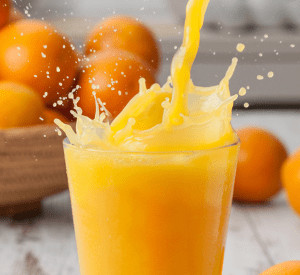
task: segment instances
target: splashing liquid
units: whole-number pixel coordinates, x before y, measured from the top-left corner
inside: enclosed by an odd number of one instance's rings
[[[226,236],[238,150],[237,138],[230,124],[233,101],[238,96],[230,96],[229,82],[238,61],[235,57],[225,76],[218,85],[211,87],[196,87],[190,79],[190,71],[198,50],[201,29],[208,0],[189,0],[183,42],[172,62],[171,75],[164,86],[156,84],[147,90],[144,79],[140,79],[140,91],[128,104],[120,114],[111,122],[109,114],[100,100],[95,98],[97,108],[94,120],[82,115],[82,110],[77,106],[78,98],[74,98],[74,92],[68,96],[74,100],[77,120],[76,133],[69,126],[57,121],[58,125],[65,131],[70,141],[74,146],[66,145],[65,153],[81,273],[90,275],[103,274],[117,275],[122,274],[154,274],[161,275],[208,274],[221,275]],[[213,147],[213,150],[196,151]],[[233,146],[214,149],[229,144]]]
[[[236,47],[236,50],[241,53],[244,51],[245,47],[246,46],[242,43],[238,43]]]
[[[92,120],[82,114],[82,110],[77,105],[79,98],[74,98],[72,92],[76,112],[72,112],[77,119],[76,128],[76,133],[67,125],[56,119],[56,124],[65,132],[70,142],[75,145],[84,148],[101,148],[105,150],[144,151],[174,151],[206,149],[230,144],[236,140],[236,136],[231,126],[231,117],[233,102],[238,95],[230,96],[229,81],[233,74],[237,63],[237,58],[233,58],[230,66],[225,76],[218,85],[210,87],[199,87],[194,85],[190,77],[191,68],[197,54],[200,41],[200,34],[209,0],[190,0],[187,6],[183,42],[173,59],[171,67],[171,74],[165,85],[154,84],[150,89],[146,90],[145,79],[140,79],[140,91],[128,104],[113,122],[109,123],[109,113],[104,108],[99,99],[95,99],[96,109],[95,118]]]

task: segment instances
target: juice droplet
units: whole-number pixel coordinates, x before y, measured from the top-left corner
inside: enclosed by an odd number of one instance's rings
[[[55,129],[55,130],[60,137],[62,134],[61,130],[58,128]]]
[[[274,74],[275,73],[271,71],[270,72],[269,71],[267,75],[268,77],[269,78],[273,78]]]
[[[247,91],[246,90],[244,87],[241,87],[239,91],[239,95],[241,96],[245,96]]]
[[[257,80],[263,80],[264,78],[265,77],[261,75],[257,75]]]
[[[239,52],[243,52],[245,48],[245,45],[242,43],[238,43],[236,47],[236,50]]]
[[[247,101],[245,104],[244,102],[244,107],[247,108],[249,107],[249,103]]]

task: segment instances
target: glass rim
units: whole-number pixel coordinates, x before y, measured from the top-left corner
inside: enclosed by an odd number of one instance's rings
[[[86,152],[95,152],[104,153],[121,154],[125,154],[146,155],[167,155],[186,154],[190,154],[201,153],[216,151],[228,148],[237,146],[240,144],[240,140],[238,136],[236,134],[236,141],[222,146],[214,147],[206,149],[192,150],[172,151],[130,151],[106,150],[91,148],[82,148],[76,145],[70,143],[69,139],[66,137],[63,141],[63,147],[65,148],[67,147],[72,148],[76,150],[80,149]]]

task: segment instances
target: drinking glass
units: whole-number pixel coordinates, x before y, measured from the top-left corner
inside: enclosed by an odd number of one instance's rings
[[[174,152],[139,152],[107,151],[81,148],[71,144],[65,139],[64,148],[72,207],[81,275],[132,275],[141,274],[146,275],[221,274],[229,216],[230,212],[239,145],[238,141],[230,145],[206,150]]]

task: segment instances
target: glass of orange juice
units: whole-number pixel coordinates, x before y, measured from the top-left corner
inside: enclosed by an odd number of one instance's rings
[[[133,274],[153,275],[184,274],[222,274],[222,269],[225,243],[230,211],[239,144],[238,140],[230,145],[206,150],[174,152],[140,152],[106,151],[91,149],[85,149],[70,144],[66,139],[64,146],[74,222],[81,274],[86,275],[106,274],[110,275]]]

